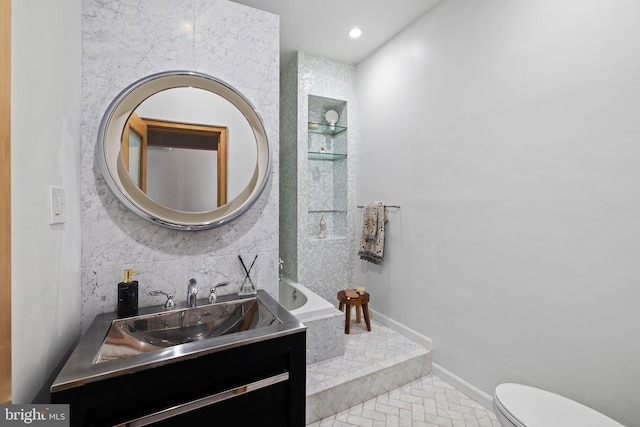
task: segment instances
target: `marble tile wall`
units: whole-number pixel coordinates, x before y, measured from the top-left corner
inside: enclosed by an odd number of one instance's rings
[[[285,263],[285,268],[294,279],[330,302],[337,304],[336,291],[353,285],[356,248],[354,240],[357,214],[355,196],[355,167],[356,157],[355,144],[357,119],[356,110],[356,70],[355,66],[299,52],[292,68],[282,75],[282,86],[286,91],[288,104],[296,106],[296,112],[282,116],[283,128],[291,130],[287,139],[287,149],[296,149],[296,156],[288,157],[290,164],[283,168],[298,185],[281,195],[281,209],[290,212],[298,212],[295,221],[281,222],[283,231],[292,237],[288,244],[297,246],[281,252]],[[333,217],[331,226],[346,230],[344,238],[318,239],[312,236],[316,217],[310,218],[309,205],[311,198],[309,191],[309,164],[307,157],[309,139],[307,128],[310,107],[314,112],[315,105],[309,103],[309,96],[336,99],[347,107],[340,111],[341,117],[348,118],[347,144],[349,156],[343,167],[347,168],[347,182],[339,184],[338,191],[347,192],[346,197],[338,197],[347,201],[347,212],[341,223]],[[292,129],[295,125],[295,138]],[[288,255],[295,252],[295,257]]]
[[[307,364],[311,364],[326,360],[334,357],[343,355],[345,353],[344,326],[344,314],[336,310],[337,314],[321,316],[303,321],[307,328],[307,336],[306,359]]]
[[[253,273],[260,287],[277,297],[278,287],[278,225],[279,55],[279,17],[226,0],[139,0],[133,1],[83,0],[81,150],[82,256],[82,331],[86,330],[96,313],[115,311],[117,283],[122,281],[124,268],[132,268],[138,272],[140,307],[164,302],[148,295],[148,291],[156,289],[173,292],[178,300],[185,298],[188,278],[195,277],[205,298],[207,286],[229,279],[233,285],[220,289],[219,295],[237,292],[243,273],[237,254],[249,259],[259,255]],[[127,86],[140,78],[157,72],[177,69],[199,71],[219,78],[243,93],[256,108],[264,122],[272,149],[272,172],[263,194],[245,215],[227,225],[206,231],[186,232],[167,229],[145,221],[129,211],[115,197],[105,183],[96,160],[95,149],[99,123],[111,100]]]
[[[282,272],[286,276],[298,283],[297,269],[298,259],[297,247],[298,243],[298,230],[296,225],[298,220],[297,190],[298,186],[298,166],[297,133],[298,99],[297,95],[298,69],[298,59],[296,55],[291,62],[283,69],[280,81],[280,163],[281,167],[280,174],[280,255],[284,262]]]

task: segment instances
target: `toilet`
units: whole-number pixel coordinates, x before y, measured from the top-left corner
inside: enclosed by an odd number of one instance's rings
[[[623,427],[623,425],[600,413],[588,407],[564,397],[550,392],[521,384],[505,383],[497,386],[494,393],[493,406],[495,415],[503,427]]]

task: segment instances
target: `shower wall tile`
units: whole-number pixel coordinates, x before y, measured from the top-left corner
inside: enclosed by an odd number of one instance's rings
[[[122,280],[123,269],[132,268],[140,273],[136,278],[140,283],[140,307],[164,302],[148,296],[148,290],[160,289],[174,292],[179,301],[190,277],[197,278],[203,298],[208,296],[208,286],[228,279],[233,284],[220,290],[220,295],[236,292],[243,274],[237,255],[241,254],[246,261],[258,255],[254,273],[260,287],[277,297],[278,286],[279,98],[279,17],[226,0],[144,0],[115,2],[107,0],[83,0],[82,105],[81,142],[82,264],[82,331],[86,330],[95,315],[116,310],[116,284]],[[245,215],[224,226],[206,231],[186,232],[164,228],[138,217],[121,204],[105,183],[96,159],[96,143],[100,122],[112,99],[129,85],[148,75],[167,70],[194,70],[217,77],[240,91],[256,109],[264,122],[271,149],[272,166],[268,184],[260,198]]]
[[[282,274],[298,282],[297,270],[298,258],[297,250],[298,242],[297,225],[298,217],[297,196],[298,180],[298,143],[297,139],[298,125],[297,119],[298,111],[297,93],[298,71],[297,56],[282,70],[280,89],[280,131],[281,135],[280,148],[280,242],[279,246],[280,255],[284,262]]]
[[[336,294],[338,290],[354,286],[354,274],[356,250],[355,237],[356,221],[355,180],[356,152],[355,143],[357,123],[356,92],[356,66],[346,64],[300,52],[297,58],[298,68],[297,95],[298,113],[296,119],[298,124],[297,147],[298,162],[297,207],[298,211],[297,232],[297,278],[299,282],[327,300],[337,304]],[[306,161],[309,141],[307,126],[310,117],[320,120],[329,107],[339,112],[340,118],[337,125],[347,126],[346,138],[340,137],[334,138],[333,143],[344,144],[346,139],[346,147],[332,147],[348,153],[347,160],[336,161],[334,167],[346,169],[346,181],[337,180],[325,182],[326,172],[315,161]],[[325,197],[331,200],[321,200],[337,209],[346,210],[346,214],[336,215],[325,218],[336,234],[344,237],[320,239],[315,238],[319,216],[307,211],[320,201],[315,197]],[[328,106],[326,102],[318,102],[317,96],[336,101]],[[314,102],[308,101],[311,94]]]

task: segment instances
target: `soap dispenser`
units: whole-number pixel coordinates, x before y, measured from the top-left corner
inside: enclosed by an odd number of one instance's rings
[[[134,316],[138,314],[138,281],[131,280],[133,275],[138,273],[131,269],[126,269],[124,272],[124,281],[118,284],[118,296],[117,313],[118,317],[123,317]]]

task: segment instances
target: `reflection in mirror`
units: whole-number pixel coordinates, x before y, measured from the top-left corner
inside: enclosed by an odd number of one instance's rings
[[[201,125],[179,123],[147,118],[141,118],[147,129],[148,164],[146,168],[149,178],[147,192],[148,197],[166,206],[177,210],[193,212],[212,210],[225,204],[227,200],[227,128]],[[137,116],[134,111],[132,117]]]
[[[188,212],[202,212],[212,210],[227,203],[227,199],[234,199],[249,182],[256,159],[256,146],[253,132],[247,120],[233,104],[215,93],[191,87],[184,87],[165,90],[148,97],[132,113],[123,132],[123,160],[132,179],[149,198],[171,209]],[[145,140],[140,149],[147,152],[127,162],[125,155],[127,149],[131,154],[132,141]]]
[[[139,118],[134,112],[127,122],[123,132],[122,149],[122,155],[125,166],[133,182],[144,192],[146,192],[146,182],[147,130],[146,123]]]
[[[98,157],[107,182],[118,198],[135,212],[147,219],[172,228],[194,230],[219,226],[241,215],[257,198],[266,184],[270,162],[270,152],[262,121],[248,101],[234,89],[212,77],[192,72],[167,72],[147,77],[130,86],[113,101],[103,119],[98,137]]]

